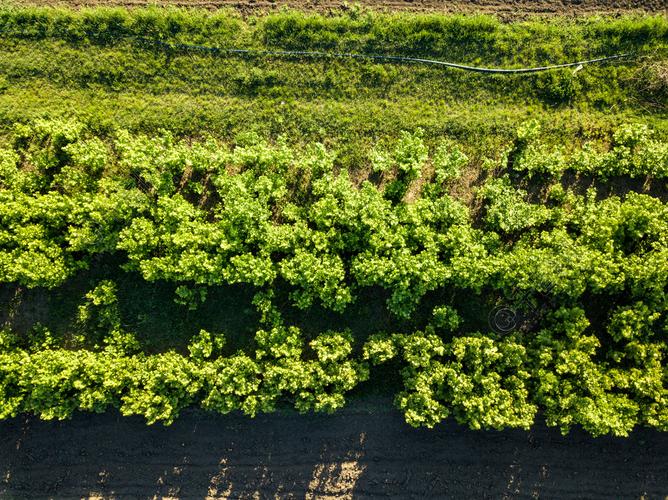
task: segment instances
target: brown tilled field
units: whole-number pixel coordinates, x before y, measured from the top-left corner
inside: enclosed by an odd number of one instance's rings
[[[32,419],[0,422],[0,498],[178,498],[182,499],[221,498],[494,498],[627,498],[662,499],[668,495],[668,463],[665,459],[668,434],[643,430],[635,432],[631,438],[594,438],[577,431],[563,438],[557,430],[538,425],[531,432],[517,431],[490,432],[470,431],[451,422],[432,430],[412,430],[395,410],[368,413],[358,403],[332,416],[273,415],[253,420],[238,416],[216,417],[187,412],[172,427],[148,426],[140,419],[110,415],[81,415],[65,423],[47,423]],[[391,407],[388,400],[376,406]]]

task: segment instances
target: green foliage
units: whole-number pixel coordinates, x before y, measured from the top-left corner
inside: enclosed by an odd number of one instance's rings
[[[188,349],[191,357],[198,360],[208,359],[219,354],[224,346],[225,344],[225,337],[221,335],[214,335],[202,329],[191,341],[188,346]]]
[[[391,169],[395,169],[409,181],[419,177],[422,167],[427,159],[428,151],[422,139],[423,131],[419,129],[413,133],[402,131],[393,150],[386,152],[376,152],[375,157],[372,159],[374,170],[385,172]]]
[[[49,173],[64,166],[70,160],[66,148],[80,138],[84,127],[78,120],[37,120],[31,124],[17,124],[15,130],[15,143],[29,159],[30,163],[34,165],[40,172]]]
[[[124,415],[142,415],[150,425],[159,421],[167,425],[171,424],[183,409],[192,404],[202,387],[201,367],[186,358],[173,352],[168,352],[149,356],[130,359],[129,382],[125,393],[121,398],[120,412]]]
[[[202,287],[192,288],[182,285],[181,285],[176,288],[175,292],[176,296],[174,300],[177,304],[185,306],[190,310],[196,310],[200,304],[205,302],[207,294],[207,289]]]
[[[494,179],[486,184],[480,193],[487,204],[485,223],[492,229],[508,233],[512,233],[538,226],[548,221],[550,217],[550,210],[541,205],[531,204],[524,201],[526,193],[521,190],[515,190],[506,177]]]
[[[626,124],[616,129],[613,134],[610,148],[606,151],[598,149],[593,142],[586,142],[581,148],[570,152],[560,146],[551,146],[539,140],[537,132],[520,140],[524,146],[516,151],[517,156],[513,165],[514,170],[526,173],[530,178],[536,175],[558,177],[567,170],[606,178],[618,176],[664,178],[668,177],[668,142],[652,139],[652,131],[644,124]],[[524,131],[520,130],[517,137],[523,137]]]
[[[274,407],[273,400],[259,393],[261,381],[259,364],[250,357],[242,354],[227,358],[219,358],[210,363],[204,365],[203,372],[205,383],[205,396],[202,402],[202,408],[225,414],[239,409],[249,416],[255,416],[258,412],[271,411]]]
[[[22,381],[21,372],[29,358],[26,352],[20,351],[8,351],[4,345],[0,355],[0,419],[5,419],[16,417],[20,412],[24,411],[24,405],[25,393],[21,385]]]
[[[397,349],[401,350],[403,359],[407,364],[403,370],[404,390],[397,395],[396,402],[410,425],[433,427],[451,414],[461,423],[468,425],[473,429],[515,427],[528,428],[532,424],[537,408],[530,402],[528,361],[525,348],[521,345],[511,342],[498,342],[480,335],[455,338],[447,345],[438,337],[427,331],[404,336],[374,337],[365,345],[364,356],[374,363],[382,363],[396,356]]]
[[[285,260],[281,264],[281,274],[290,284],[299,286],[299,290],[293,293],[295,304],[301,308],[308,308],[312,303],[314,297],[320,297],[324,305],[341,312],[352,299],[351,292],[340,283],[345,279],[345,271],[341,259],[337,256],[331,256],[327,255],[317,256],[297,248],[293,257]]]
[[[461,319],[456,309],[450,306],[445,305],[443,306],[438,306],[434,308],[433,313],[432,323],[434,327],[444,329],[448,331],[453,331],[457,329],[460,324]]]
[[[117,390],[125,373],[117,358],[101,356],[89,351],[42,350],[25,359],[20,371],[20,386],[23,391],[22,411],[32,412],[44,419],[63,419],[70,418],[75,410],[101,412],[116,401]]]
[[[388,185],[385,190],[387,198],[397,201],[403,197],[410,183],[420,177],[422,169],[428,158],[428,149],[423,140],[423,130],[418,128],[413,134],[402,130],[393,149],[386,151],[373,151],[371,160],[374,171],[383,172],[392,172],[395,177]]]
[[[107,165],[109,160],[109,153],[106,145],[99,137],[94,137],[89,140],[85,140],[72,143],[63,148],[69,154],[73,166],[82,168],[94,175],[101,173]]]
[[[660,54],[666,47],[667,23],[662,16],[504,23],[490,17],[374,13],[356,8],[334,15],[281,12],[246,19],[224,12],[165,10],[65,10],[1,7],[3,72],[0,88],[0,283],[18,296],[47,293],[26,288],[80,287],[89,271],[99,281],[78,310],[64,298],[63,310],[79,320],[73,333],[40,325],[0,334],[0,419],[31,412],[48,419],[115,407],[153,422],[171,423],[186,406],[254,415],[292,404],[298,411],[334,411],[369,376],[368,363],[402,371],[403,385],[395,401],[412,425],[434,426],[449,416],[474,428],[528,427],[538,410],[563,431],[579,425],[592,434],[625,435],[638,424],[668,430],[666,363],[668,240],[664,180],[668,175],[664,90],[648,62],[611,64],[531,75],[493,77],[417,65],[409,67],[358,60],[230,58],[199,52],[149,50],[122,36],[139,34],[175,44],[415,55],[479,65],[513,68],[565,62],[618,52]],[[204,315],[222,284],[249,289],[262,324],[254,339],[241,330],[225,338],[203,330],[175,350],[147,348],[143,336],[122,329],[128,307],[109,278],[122,271],[135,272],[157,288],[176,289],[176,300]],[[393,331],[418,333],[374,334],[363,344],[348,331],[322,332],[287,326],[282,317],[328,314],[346,324],[368,296],[385,296]],[[468,332],[481,328],[481,305],[522,295],[532,305],[556,310],[530,329],[502,337]],[[484,176],[491,177],[473,201],[470,195]],[[579,188],[592,184],[603,188],[580,195]],[[553,183],[544,205],[542,181]]]
[[[642,302],[638,302],[631,306],[625,306],[617,308],[611,315],[607,329],[613,339],[617,341],[630,340],[636,338],[642,339],[652,335],[652,326],[661,316],[661,312],[654,310]]]
[[[118,308],[117,289],[116,284],[110,280],[103,280],[92,290],[85,295],[85,303],[78,308],[78,321],[88,329],[96,329],[105,331],[119,330],[121,321],[120,312]]]
[[[73,256],[69,255],[63,250],[65,222],[68,215],[71,211],[72,203],[54,193],[32,197],[23,194],[0,191],[0,218],[3,223],[0,229],[0,282],[18,282],[28,286],[40,286],[53,287],[63,282],[78,267],[74,261]]]
[[[139,353],[142,347],[134,334],[117,329],[115,329],[107,333],[103,341],[104,341],[105,346],[104,350],[107,354],[120,357],[133,355]]]
[[[363,359],[368,360],[375,365],[383,363],[396,358],[399,352],[396,344],[393,338],[384,334],[377,334],[370,337],[364,345],[363,350]]]
[[[291,389],[296,392],[295,406],[300,412],[311,411],[332,412],[344,406],[345,402],[344,395],[356,387],[358,383],[367,380],[369,375],[366,365],[357,361],[349,359],[352,352],[352,336],[349,332],[327,332],[320,335],[309,344],[316,355],[316,360],[302,363],[300,372],[295,373],[299,386]],[[288,376],[288,386],[290,381]]]
[[[41,349],[49,349],[53,348],[57,345],[57,341],[50,329],[39,322],[33,324],[28,332],[28,348],[30,352],[37,352]]]
[[[325,16],[312,13],[276,12],[247,19],[224,10],[211,12],[202,9],[137,11],[91,9],[85,12],[54,9],[3,6],[0,10],[0,30],[3,35],[3,76],[0,85],[0,128],[7,134],[16,121],[25,122],[38,118],[76,117],[97,131],[113,134],[117,128],[152,134],[164,129],[189,137],[199,137],[206,129],[230,141],[248,130],[274,138],[285,133],[299,144],[321,142],[337,149],[337,160],[343,168],[356,168],[370,147],[368,138],[380,138],[392,145],[402,131],[423,128],[425,141],[431,148],[445,136],[489,152],[513,137],[515,124],[529,116],[538,117],[550,135],[570,142],[572,134],[609,132],[611,127],[630,118],[660,124],[666,97],[659,82],[661,62],[632,64],[623,59],[612,64],[590,65],[573,76],[570,69],[533,75],[506,75],[498,77],[425,66],[314,58],[228,58],[221,64],[221,54],[151,47],[132,39],[135,35],[174,44],[189,44],[269,50],[284,49],[396,54],[433,58],[483,66],[518,67],[560,63],[614,53],[661,54],[666,46],[666,16],[640,16],[539,19],[508,24],[487,16],[361,12],[350,9]],[[167,58],[171,71],[163,71]]]
[[[666,394],[660,362],[663,355],[656,345],[629,344],[618,354],[611,353],[617,361],[602,362],[598,360],[603,346],[598,338],[586,331],[589,324],[581,308],[570,309],[562,308],[553,314],[551,327],[540,332],[535,341],[534,354],[538,366],[533,375],[536,382],[536,400],[543,409],[548,425],[557,425],[565,433],[574,425],[578,424],[593,435],[610,434],[625,436],[639,423],[645,421],[660,428],[665,427]],[[644,367],[644,373],[634,366],[639,360]],[[627,357],[635,351],[635,359]]]
[[[576,74],[570,69],[555,70],[537,75],[536,80],[536,92],[538,96],[548,103],[553,104],[569,103],[573,101],[581,90],[582,86]]]
[[[0,183],[4,188],[13,189],[19,187],[20,177],[20,173],[18,168],[19,156],[13,149],[8,149],[0,148]]]
[[[528,429],[533,422],[537,407],[530,402],[528,389],[530,373],[527,369],[526,349],[521,345],[511,342],[496,342],[489,338],[481,337],[460,337],[453,340],[445,354],[452,360],[445,364],[445,374],[443,396],[453,408],[453,414],[460,423],[469,425],[473,429],[487,428],[500,429],[507,427],[519,427]]]
[[[390,363],[388,369],[400,369],[403,382],[395,401],[411,425],[432,427],[449,416],[473,428],[529,427],[537,411],[565,432],[577,424],[593,434],[627,435],[636,425],[668,428],[665,374],[666,288],[668,282],[668,209],[660,196],[632,192],[604,197],[592,189],[581,195],[554,183],[549,189],[550,206],[529,201],[542,195],[516,186],[516,171],[556,178],[569,168],[595,175],[600,183],[609,176],[660,170],[664,146],[643,126],[620,127],[604,153],[590,144],[574,152],[564,147],[553,149],[541,143],[537,121],[522,125],[510,147],[501,153],[501,177],[492,169],[479,194],[481,211],[444,192],[447,185],[469,161],[459,146],[448,142],[431,155],[437,178],[425,181],[425,196],[401,196],[384,182],[390,178],[406,188],[429,162],[429,143],[420,132],[402,134],[390,147],[378,146],[389,166],[376,184],[336,169],[333,153],[321,144],[298,149],[283,139],[272,142],[250,132],[231,145],[209,138],[185,141],[168,132],[153,136],[119,132],[111,145],[76,122],[41,122],[19,128],[14,146],[0,151],[0,281],[19,287],[57,287],[103,257],[149,281],[168,282],[180,302],[192,309],[204,302],[207,291],[222,284],[249,287],[262,325],[254,339],[231,338],[229,354],[223,336],[202,331],[178,349],[146,355],[139,336],[123,330],[117,286],[107,277],[119,268],[102,266],[103,276],[76,311],[77,329],[71,335],[37,325],[27,335],[0,335],[0,395],[4,418],[28,411],[46,418],[67,418],[77,411],[100,411],[116,406],[124,415],[143,415],[148,422],[172,422],[184,408],[198,405],[210,411],[258,414],[290,404],[300,411],[333,411],[342,407],[348,394],[369,377],[369,364]],[[325,308],[343,317],[369,293],[387,296],[387,310],[406,333],[373,335],[361,346],[350,331],[308,332],[283,322],[295,309]],[[501,296],[512,301],[520,292],[532,307],[545,301],[556,311],[545,320],[539,313],[535,331],[502,339],[479,332],[479,317],[468,310],[467,302],[492,304]]]
[[[469,163],[469,157],[465,154],[455,145],[445,143],[438,146],[434,155],[433,161],[436,177],[436,183],[441,184],[449,182],[458,178],[461,174],[462,169]]]
[[[349,332],[328,332],[320,335],[309,343],[316,359],[303,359],[305,346],[300,331],[294,327],[275,326],[270,330],[259,330],[256,335],[256,361],[240,353],[227,360],[218,359],[205,370],[208,383],[208,394],[203,403],[203,407],[225,413],[238,409],[249,415],[253,416],[260,412],[272,411],[281,397],[289,396],[298,411],[333,411],[342,407],[345,402],[344,395],[355,387],[360,382],[368,379],[368,370],[365,364],[351,359],[352,338]]]

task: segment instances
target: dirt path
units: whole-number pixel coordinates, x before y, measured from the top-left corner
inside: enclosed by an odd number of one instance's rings
[[[531,431],[473,432],[451,423],[432,431],[410,429],[395,410],[372,414],[353,407],[333,416],[274,415],[253,420],[238,416],[214,417],[188,412],[170,428],[145,426],[141,420],[113,415],[82,415],[65,423],[47,423],[27,418],[0,423],[0,498],[184,498],[366,498],[378,496],[401,498],[665,498],[668,493],[668,435],[642,430],[628,439],[592,438],[578,431],[564,438],[557,431],[540,426]]]
[[[503,17],[521,17],[532,14],[555,14],[576,15],[598,12],[611,14],[630,11],[667,12],[665,0],[357,0],[353,2],[345,0],[127,0],[10,0],[17,4],[74,6],[78,7],[99,5],[114,6],[139,6],[158,3],[166,5],[191,6],[213,9],[226,7],[236,9],[247,13],[265,10],[273,10],[285,7],[324,11],[337,10],[355,4],[380,10],[438,12],[476,12],[497,14]]]

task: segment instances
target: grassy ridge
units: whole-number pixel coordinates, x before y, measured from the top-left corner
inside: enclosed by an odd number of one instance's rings
[[[648,121],[661,134],[667,134],[665,81],[662,76],[668,39],[668,20],[664,17],[534,21],[504,24],[491,17],[360,13],[331,17],[288,12],[245,20],[229,12],[210,13],[194,10],[159,9],[105,10],[7,9],[0,9],[0,125],[6,130],[16,122],[42,117],[75,116],[100,133],[119,127],[151,132],[163,127],[185,135],[196,135],[205,130],[229,141],[248,131],[272,138],[284,133],[293,142],[323,141],[340,150],[339,161],[347,168],[359,163],[372,138],[395,137],[400,131],[423,127],[428,138],[445,136],[491,151],[512,136],[518,122],[532,116],[543,122],[545,132],[558,139],[604,135],[621,122]],[[347,51],[433,57],[467,64],[508,67],[554,64],[624,52],[648,53],[653,56],[610,64],[589,66],[573,75],[572,69],[520,76],[481,75],[434,67],[330,59],[230,58],[145,46],[123,38],[136,35],[177,43],[260,49]]]
[[[34,40],[54,37],[72,41],[86,40],[105,44],[116,38],[129,35],[148,36],[185,43],[196,43],[222,46],[234,41],[235,45],[292,49],[297,50],[306,48],[350,50],[464,58],[471,62],[482,61],[527,63],[545,57],[579,57],[591,52],[610,53],[635,49],[647,49],[657,44],[665,44],[668,36],[668,23],[663,16],[626,16],[615,20],[593,17],[574,20],[556,18],[505,24],[490,16],[468,16],[429,14],[386,14],[358,11],[343,15],[329,16],[291,11],[244,19],[230,11],[211,12],[200,10],[147,8],[132,10],[99,8],[74,11],[63,9],[35,8],[4,8],[0,13],[0,27],[4,31],[20,32]],[[518,44],[525,49],[518,53]]]

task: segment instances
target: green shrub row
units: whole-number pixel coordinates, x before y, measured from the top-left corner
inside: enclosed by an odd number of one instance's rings
[[[349,333],[324,332],[306,346],[297,329],[276,326],[268,330],[257,331],[256,339],[258,348],[254,356],[239,353],[229,357],[220,357],[218,352],[224,343],[224,337],[203,331],[191,342],[189,358],[173,352],[150,355],[137,354],[132,336],[115,330],[107,337],[105,350],[97,352],[82,350],[63,350],[43,345],[34,352],[11,348],[12,335],[5,332],[0,368],[0,418],[8,418],[22,412],[32,412],[45,419],[64,419],[72,416],[74,411],[104,412],[111,407],[119,408],[123,415],[143,415],[149,423],[172,423],[182,409],[197,403],[206,409],[226,413],[237,409],[253,417],[259,412],[273,411],[278,404],[289,398],[298,410],[332,411],[344,405],[344,394],[368,377],[368,367],[350,357],[352,340]]]
[[[364,344],[361,355],[353,354],[354,342],[349,332],[326,332],[306,343],[299,329],[277,323],[256,333],[256,351],[252,354],[240,352],[226,356],[219,354],[226,338],[203,331],[191,341],[188,357],[172,351],[150,355],[139,353],[132,335],[116,330],[108,333],[102,351],[67,350],[50,345],[48,340],[27,350],[17,347],[17,338],[5,330],[0,337],[0,418],[9,418],[28,411],[46,419],[67,419],[76,411],[103,412],[116,407],[124,415],[141,415],[150,423],[171,424],[184,408],[194,406],[221,413],[240,411],[251,417],[291,405],[299,411],[333,412],[345,405],[345,397],[362,382],[368,380],[373,365],[389,363],[402,374],[403,388],[394,399],[409,425],[433,427],[449,416],[473,429],[530,428],[540,411],[549,426],[558,426],[564,434],[577,425],[594,435],[611,434],[625,437],[637,424],[668,431],[668,393],[666,389],[665,344],[658,339],[629,339],[604,357],[600,339],[587,331],[588,323],[583,310],[577,307],[554,310],[544,328],[529,339],[512,336],[502,339],[476,333],[443,338],[443,331],[434,326],[412,334],[375,334]],[[632,327],[647,320],[643,309],[625,309],[615,318]]]
[[[655,259],[664,249],[666,207],[658,198],[638,193],[598,200],[593,189],[583,196],[558,184],[550,185],[545,200],[529,200],[527,192],[514,187],[502,169],[520,170],[527,167],[533,145],[524,137],[524,127],[499,160],[488,160],[485,168],[500,173],[484,182],[476,195],[482,206],[475,212],[447,193],[468,163],[468,157],[455,145],[445,141],[431,154],[418,133],[402,135],[393,145],[379,144],[370,159],[376,180],[353,183],[345,171],[335,172],[333,155],[320,144],[296,151],[283,142],[271,145],[253,136],[231,148],[212,140],[190,144],[166,135],[152,138],[120,132],[113,146],[86,134],[81,123],[41,121],[17,127],[13,147],[0,150],[1,223],[0,281],[33,286],[56,286],[87,265],[94,254],[123,251],[127,257],[126,268],[139,271],[147,280],[165,280],[197,285],[246,283],[267,288],[280,279],[294,286],[293,302],[304,309],[316,301],[339,312],[354,300],[355,288],[380,285],[391,291],[390,310],[405,318],[425,293],[448,284],[480,291],[485,286],[504,288],[516,281],[524,288],[533,289],[526,267],[545,281],[559,268],[555,291],[576,298],[594,284],[596,290],[617,290],[635,274],[636,258]],[[585,146],[591,164],[605,163],[600,175],[620,174],[662,177],[668,172],[667,144],[648,139],[646,127],[624,127],[615,135],[616,145],[608,152],[597,153]],[[545,268],[527,265],[531,260],[546,261]],[[582,273],[581,269],[597,270],[595,278]]]
[[[667,429],[667,361],[668,207],[661,198],[634,192],[600,199],[594,189],[581,194],[559,183],[545,184],[545,197],[516,188],[512,180],[537,140],[530,125],[521,128],[514,142],[484,165],[488,176],[469,205],[454,196],[463,171],[472,167],[464,151],[448,140],[431,149],[416,131],[376,145],[370,160],[371,180],[353,179],[344,171],[336,171],[333,154],[319,143],[304,149],[290,148],[284,140],[272,145],[250,134],[232,147],[213,140],[185,142],[166,134],[151,137],[119,132],[113,144],[100,140],[75,121],[40,121],[17,126],[11,147],[2,148],[0,159],[0,282],[30,287],[55,287],[89,266],[96,255],[119,255],[124,269],[139,272],[147,281],[166,281],[178,285],[175,301],[197,309],[209,286],[240,283],[255,288],[255,303],[265,325],[256,335],[254,348],[248,352],[224,353],[222,337],[203,333],[191,344],[189,357],[172,351],[147,356],[119,325],[112,283],[103,283],[89,294],[78,315],[104,337],[98,348],[69,350],[46,339],[37,341],[6,333],[3,337],[0,389],[4,417],[31,411],[48,418],[65,418],[76,410],[102,411],[113,405],[126,414],[143,414],[151,421],[171,422],[182,408],[195,404],[216,411],[268,412],[287,401],[300,410],[334,410],[344,404],[344,395],[368,378],[378,363],[402,373],[403,387],[395,400],[410,424],[433,426],[450,415],[474,428],[528,427],[539,412],[564,431],[577,424],[594,433],[625,435],[637,424]],[[345,332],[321,334],[307,341],[297,328],[286,326],[275,304],[276,291],[287,288],[293,306],[304,309],[319,306],[345,314],[364,288],[380,287],[388,293],[387,311],[397,318],[411,318],[427,296],[446,289],[459,296],[498,297],[513,308],[518,291],[533,305],[547,297],[551,305],[537,325],[503,333],[466,330],[450,301],[440,301],[427,328],[412,334],[379,333],[364,343]],[[644,127],[621,127],[608,150],[589,148],[589,155],[604,157],[602,175],[665,176],[666,144],[651,139]]]
[[[534,121],[520,129],[520,139],[513,150],[513,169],[524,174],[530,179],[537,174],[550,177],[559,176],[568,170],[603,177],[611,177],[618,176],[668,178],[668,142],[652,140],[652,131],[645,125],[628,125],[618,128],[613,135],[612,144],[608,151],[601,152],[591,143],[586,143],[580,150],[568,152],[563,146],[550,146],[537,139],[539,128]]]

